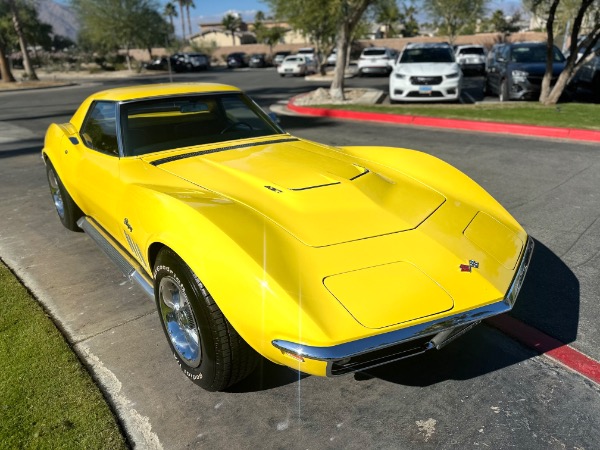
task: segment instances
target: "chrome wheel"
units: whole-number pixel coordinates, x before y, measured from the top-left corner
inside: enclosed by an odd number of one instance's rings
[[[48,171],[48,179],[50,188],[50,192],[55,206],[59,216],[63,220],[65,216],[64,203],[61,191],[56,173],[52,169]]]
[[[169,338],[173,347],[184,362],[191,367],[197,367],[200,363],[202,356],[198,326],[188,298],[185,292],[177,281],[168,275],[160,280],[159,291],[159,298],[160,312]]]

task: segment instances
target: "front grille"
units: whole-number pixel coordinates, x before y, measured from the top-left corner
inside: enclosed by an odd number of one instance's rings
[[[438,85],[442,83],[442,77],[440,76],[412,76],[414,77],[410,77],[410,82],[414,85]]]
[[[362,370],[413,356],[424,352],[429,349],[428,344],[432,336],[428,336],[382,349],[352,357],[345,360],[333,362],[331,368],[331,375],[335,376]]]
[[[443,93],[439,91],[431,91],[430,93],[426,93],[424,94],[418,91],[412,91],[407,94],[407,97],[413,97],[417,98],[428,97],[444,97]]]

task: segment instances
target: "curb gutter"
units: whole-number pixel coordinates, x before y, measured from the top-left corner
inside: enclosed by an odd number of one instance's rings
[[[570,128],[551,127],[531,125],[512,124],[508,123],[438,118],[422,116],[403,115],[354,111],[301,106],[295,104],[295,96],[288,101],[287,108],[301,114],[314,116],[387,123],[453,129],[494,133],[520,135],[593,142],[600,142],[600,131]]]

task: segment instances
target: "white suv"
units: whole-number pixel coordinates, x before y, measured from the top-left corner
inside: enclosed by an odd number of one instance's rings
[[[486,52],[484,47],[480,45],[462,45],[456,47],[455,52],[456,59],[463,72],[474,72],[480,75],[486,74],[485,73]]]
[[[394,50],[383,47],[371,47],[363,50],[358,62],[358,72],[359,76],[366,74],[379,74],[388,75],[392,69],[392,64],[396,55],[396,51]]]
[[[460,67],[456,62],[453,50],[449,44],[441,43],[416,43],[414,44],[407,44],[399,56],[389,80],[389,93],[391,102],[400,101],[437,101],[441,100],[454,101],[460,98],[463,76]]]

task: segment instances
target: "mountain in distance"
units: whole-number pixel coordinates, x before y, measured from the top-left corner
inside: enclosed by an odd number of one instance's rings
[[[52,0],[38,0],[37,7],[39,20],[52,26],[53,30],[53,34],[67,37],[76,43],[79,26],[77,16],[71,8],[65,5]]]

